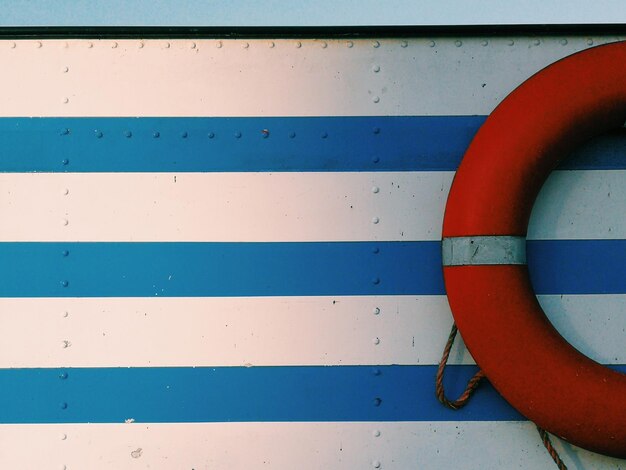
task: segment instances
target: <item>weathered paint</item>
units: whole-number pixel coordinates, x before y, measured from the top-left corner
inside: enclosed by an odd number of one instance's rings
[[[5,153],[0,164],[0,214],[5,222],[0,238],[5,244],[6,278],[0,291],[30,293],[0,298],[0,323],[9,334],[1,346],[0,362],[28,381],[44,375],[53,377],[51,410],[42,399],[38,413],[79,424],[0,425],[2,467],[128,468],[138,466],[247,469],[264,463],[272,468],[353,468],[380,463],[380,468],[441,467],[457,464],[461,455],[468,468],[553,467],[529,423],[501,421],[510,410],[485,387],[473,409],[457,415],[437,408],[429,380],[452,322],[442,288],[407,296],[400,286],[437,286],[435,257],[414,262],[403,252],[389,257],[387,247],[423,245],[439,254],[443,206],[456,166],[475,130],[508,92],[544,66],[579,49],[619,39],[615,37],[537,37],[302,40],[0,40],[0,57],[5,65],[0,94],[0,139]],[[532,213],[528,262],[550,294],[539,297],[549,316],[569,341],[597,361],[623,367],[624,283],[619,257],[624,241],[624,161],[619,134],[591,143],[574,162],[551,175]],[[107,415],[105,408],[81,409],[81,387],[106,382],[110,368],[127,368],[110,373],[111,385],[144,374],[160,381],[183,376],[193,367],[230,368],[245,378],[286,366],[349,377],[353,366],[366,366],[368,380],[350,384],[371,401],[350,404],[362,416],[390,416],[389,399],[366,385],[393,364],[416,367],[418,395],[406,387],[404,406],[422,407],[422,421],[337,422],[347,409],[338,408],[321,423],[294,421],[314,410],[284,416],[284,422],[239,423],[122,423],[139,419],[132,412]],[[187,255],[178,272],[187,281],[169,290],[171,271],[154,269],[186,242],[225,244],[293,243],[307,250],[292,252],[289,277],[269,261],[260,267],[245,263],[250,283],[238,282],[240,296],[188,297],[194,270],[202,274],[222,261]],[[313,245],[324,248],[330,242],[342,242],[355,257],[353,266],[305,274],[317,280],[301,292],[284,292],[305,269],[299,257]],[[620,462],[558,444],[567,457],[583,462],[586,468],[619,468]],[[158,242],[130,270],[143,273],[136,283],[113,252],[144,250],[147,242]],[[460,344],[454,353],[448,377],[461,383],[471,360]],[[108,393],[107,403],[132,403],[133,394],[121,385]],[[269,296],[257,297],[241,286],[267,286],[266,270],[275,271]],[[319,286],[353,285],[363,280],[363,296],[349,290],[331,295]],[[599,273],[612,263],[617,284],[584,273]],[[21,254],[51,248],[49,254],[18,265]],[[195,380],[177,380],[178,397],[194,391]],[[276,397],[239,409],[264,410]],[[36,275],[44,267],[54,285],[46,286]],[[85,424],[88,414],[100,419],[120,424]],[[216,287],[197,283],[195,296]],[[334,391],[307,403],[328,403]],[[389,260],[381,265],[367,264],[374,255]],[[24,452],[32,447],[52,449],[49,453]],[[359,258],[359,243],[372,250]],[[400,279],[389,287],[387,273]],[[563,281],[561,262],[570,263]],[[408,414],[385,419],[416,419]],[[34,288],[46,296],[31,298]],[[415,278],[413,269],[430,274]],[[578,258],[584,252],[594,265]]]

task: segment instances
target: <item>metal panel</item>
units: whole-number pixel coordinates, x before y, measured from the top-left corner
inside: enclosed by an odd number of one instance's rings
[[[442,213],[452,177],[451,172],[429,172],[247,173],[0,173],[0,187],[5,195],[0,200],[0,219],[17,220],[26,212],[30,215],[19,224],[11,224],[0,230],[0,241],[191,241],[195,242],[366,241],[436,240],[440,238]],[[394,214],[399,216],[385,218],[381,214]]]
[[[117,424],[0,425],[0,466],[37,469],[58,463],[59,468],[203,467],[342,468],[440,468],[457,465],[461,454],[466,468],[552,467],[530,426],[500,400],[488,385],[469,408],[457,415],[436,405],[430,382],[451,322],[440,276],[440,226],[447,190],[465,146],[485,117],[510,90],[545,65],[575,51],[619,38],[571,36],[306,39],[0,40],[3,71],[0,117],[0,213],[2,217],[0,325],[8,332],[0,350],[6,422],[108,422]],[[618,133],[595,142],[550,178],[536,205],[530,227],[529,260],[538,292],[550,318],[571,343],[597,360],[623,369],[624,294],[624,177],[623,137]],[[456,346],[447,378],[458,387],[474,369],[467,352]],[[618,468],[616,461],[564,446],[567,453],[590,468]],[[122,424],[124,420],[164,421],[160,424]],[[240,423],[174,423],[205,419]]]
[[[592,45],[615,41],[615,37],[580,37],[442,38],[430,39],[234,40],[8,40],[0,42],[0,60],[4,65],[3,86],[0,90],[0,116],[365,116],[388,115],[484,115],[489,113],[514,87],[551,62]]]
[[[445,342],[453,321],[445,296],[319,296],[315,297],[214,298],[0,298],[0,328],[7,333],[0,345],[0,367],[123,367],[353,365],[434,365],[439,361],[441,344]],[[553,323],[565,338],[581,351],[599,362],[609,364],[626,364],[626,352],[621,344],[626,322],[626,316],[620,314],[626,295],[572,295],[538,296]],[[474,364],[461,339],[454,345],[449,364]]]
[[[440,239],[443,210],[453,176],[452,172],[435,172],[225,173],[0,173],[0,219],[5,220],[21,220],[19,224],[6,224],[0,231],[1,241],[211,241],[412,241]],[[626,197],[626,171],[554,171],[537,199],[529,225],[528,239],[626,239],[626,220],[622,215]]]
[[[554,466],[536,436],[534,425],[526,422],[483,422],[395,423],[365,422],[361,423],[227,423],[163,424],[141,423],[114,424],[8,425],[0,426],[0,465],[6,468],[19,468],[24,470],[89,468],[94,469],[156,468],[165,470],[185,468],[202,469],[247,470],[253,468],[265,468],[317,470],[323,468],[352,470],[358,468],[380,468],[398,470],[413,468],[456,468],[462,458],[464,468],[479,469],[519,468],[550,469]],[[624,461],[597,455],[565,445],[555,440],[555,446],[564,458],[588,470],[620,470]],[[39,450],[35,452],[24,452],[25,448]]]

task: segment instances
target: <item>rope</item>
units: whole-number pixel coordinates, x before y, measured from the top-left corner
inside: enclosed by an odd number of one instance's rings
[[[485,376],[482,370],[479,370],[469,381],[465,390],[456,400],[452,401],[446,397],[443,382],[444,376],[444,372],[450,352],[458,331],[456,324],[453,324],[451,331],[438,367],[435,385],[436,395],[439,401],[444,405],[454,410],[456,410],[466,405],[468,401],[481,381]]]
[[[551,457],[554,461],[559,470],[567,470],[567,467],[561,459],[557,451],[553,446],[547,431],[546,431],[538,426],[536,426],[539,434],[546,449]]]
[[[445,395],[444,384],[443,386],[444,372],[452,346],[458,332],[457,326],[454,322],[440,361],[438,367],[435,384],[435,390],[437,398],[444,406],[456,410],[465,406],[485,375],[481,369],[469,380],[465,390],[457,399],[453,401],[448,399]],[[557,451],[553,446],[547,431],[537,426],[537,429],[544,445],[549,454],[554,461],[559,470],[567,470],[567,467],[561,459]]]

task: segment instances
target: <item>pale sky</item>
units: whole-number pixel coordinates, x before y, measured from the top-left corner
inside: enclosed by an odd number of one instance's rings
[[[311,26],[376,25],[529,24],[626,23],[626,1],[622,0],[368,0],[0,0],[0,26],[155,26],[159,25],[178,26]]]

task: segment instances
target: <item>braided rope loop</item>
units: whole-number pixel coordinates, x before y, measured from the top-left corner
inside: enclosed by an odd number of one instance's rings
[[[456,400],[451,400],[446,397],[443,383],[445,366],[446,367],[450,352],[459,330],[454,322],[450,333],[439,364],[436,376],[435,389],[437,399],[445,406],[456,411],[466,405],[485,375],[481,369],[469,380],[465,390]],[[546,449],[559,470],[568,470],[567,467],[561,459],[557,451],[553,446],[547,431],[537,426],[536,426],[542,441]]]
[[[453,324],[451,331],[438,367],[436,378],[436,385],[435,389],[438,400],[445,406],[454,410],[456,410],[466,405],[472,395],[482,380],[485,376],[482,370],[479,370],[469,381],[463,393],[455,400],[451,400],[446,397],[443,382],[444,376],[444,372],[450,352],[458,331],[456,324]]]

